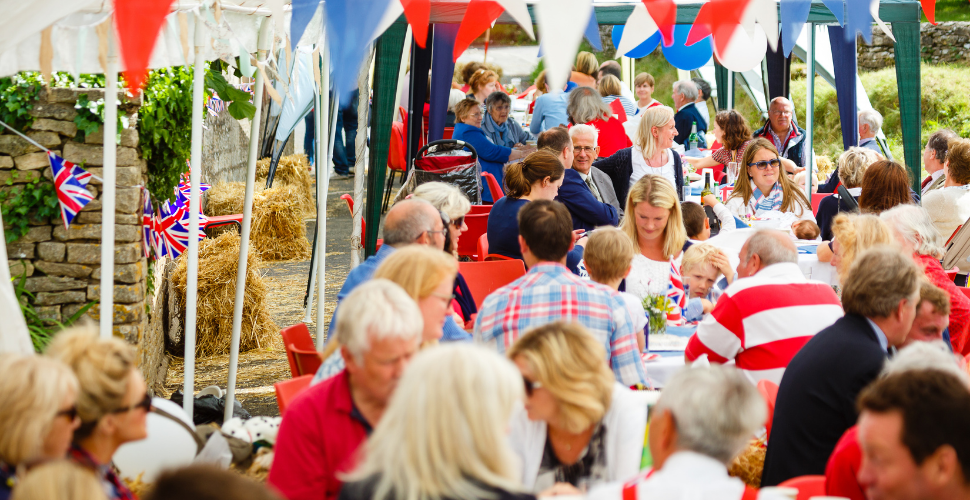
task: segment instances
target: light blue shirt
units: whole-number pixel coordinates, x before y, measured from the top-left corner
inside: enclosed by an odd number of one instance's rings
[[[569,117],[567,113],[567,109],[569,93],[560,91],[557,91],[541,95],[536,101],[533,113],[533,117],[530,126],[530,130],[533,134],[537,135],[541,132],[550,128],[569,123]]]
[[[888,340],[886,336],[879,326],[869,318],[866,318],[867,321],[876,333],[877,339],[883,351],[888,351]]]

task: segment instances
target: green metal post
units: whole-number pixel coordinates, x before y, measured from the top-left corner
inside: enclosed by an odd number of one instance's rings
[[[731,105],[729,102],[729,97],[731,93],[729,89],[730,78],[729,77],[730,71],[726,68],[715,61],[714,63],[715,71],[715,82],[717,89],[717,110],[724,110],[731,109]]]
[[[910,169],[913,189],[918,193],[920,189],[921,175],[921,126],[922,122],[921,113],[920,22],[892,22],[892,30],[896,39],[894,55],[898,89],[900,117],[903,140],[905,165]]]
[[[376,253],[376,245],[380,223],[382,195],[386,178],[386,168],[389,149],[392,122],[396,98],[396,90],[402,52],[407,26],[406,22],[396,21],[376,41],[375,67],[373,81],[373,118],[371,130],[370,155],[370,162],[368,170],[365,215],[367,228],[365,255],[370,256]]]

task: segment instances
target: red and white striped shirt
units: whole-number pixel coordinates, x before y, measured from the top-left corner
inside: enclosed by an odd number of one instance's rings
[[[796,263],[781,263],[765,267],[753,276],[735,282],[727,288],[710,315],[700,323],[696,332],[690,339],[686,351],[686,357],[690,362],[705,353],[711,362],[724,363],[734,359],[737,368],[754,383],[764,379],[779,384],[787,364],[811,337],[832,324],[844,314],[838,297],[827,284],[806,279]]]

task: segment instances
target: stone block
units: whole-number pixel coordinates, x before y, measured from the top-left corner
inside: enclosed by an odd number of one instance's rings
[[[78,164],[82,163],[87,166],[103,166],[103,146],[97,146],[86,144],[81,144],[74,142],[68,142],[64,147],[64,158],[73,163]],[[139,159],[137,150],[133,148],[123,147],[118,147],[116,154],[116,166],[137,166]]]
[[[30,170],[45,169],[50,167],[50,165],[47,153],[43,152],[36,152],[18,156],[14,158],[15,163],[18,170]],[[59,155],[60,151],[54,151],[54,153]]]
[[[33,259],[35,256],[35,250],[36,244],[19,241],[6,244],[8,259]]]
[[[139,340],[143,337],[145,327],[144,323],[135,323],[131,324],[113,325],[113,331],[114,335],[123,337],[127,342],[134,345],[139,345]]]
[[[47,325],[53,325],[61,321],[61,306],[42,306],[38,307],[35,307],[35,310],[41,320]]]
[[[66,241],[84,239],[100,239],[102,232],[102,224],[72,224],[68,230],[61,226],[55,226],[53,230],[53,237],[59,241]],[[133,242],[141,240],[141,227],[132,225],[119,225],[115,224],[115,242]]]
[[[137,283],[132,285],[115,285],[113,293],[113,302],[123,304],[129,304],[145,300],[145,287],[143,283]],[[88,300],[98,300],[100,297],[100,285],[88,285],[87,290],[87,294]]]
[[[78,264],[67,264],[54,262],[50,262],[42,261],[34,261],[34,267],[49,276],[63,276],[75,278],[89,278],[95,268]]]
[[[46,276],[35,277],[27,278],[26,283],[26,289],[31,292],[56,292],[68,290],[73,290],[84,289],[89,286],[87,280],[80,280],[68,277]]]
[[[39,258],[45,261],[54,263],[55,262],[61,262],[64,260],[66,247],[65,243],[47,241],[37,244],[37,254]]]
[[[24,171],[20,170],[0,170],[0,185],[6,184],[8,180],[13,184],[24,184],[38,179],[43,177],[42,170],[28,170]]]
[[[103,124],[96,129],[98,130],[87,134],[84,138],[84,143],[91,145],[103,145],[103,137],[104,139],[103,130]]]
[[[128,188],[119,188],[116,189],[116,215],[118,212],[131,214],[138,213],[141,206],[141,188],[136,187]],[[100,212],[102,208],[102,204],[100,199],[94,199],[82,211],[96,212]]]
[[[25,275],[29,277],[33,275],[35,267],[30,261],[24,260],[8,260],[9,273],[12,278],[16,278]]]
[[[58,133],[50,131],[35,131],[27,133],[27,135],[36,142],[47,148],[51,148],[58,147],[61,143],[61,138]],[[67,123],[66,121],[61,123]]]
[[[40,149],[18,136],[17,135],[0,135],[0,153],[14,157],[23,155],[30,152],[40,151]]]
[[[145,308],[144,303],[136,303],[134,304],[113,304],[113,316],[112,320],[114,324],[123,323],[133,323],[138,322],[143,318]],[[63,308],[62,313],[65,317],[70,317],[82,308],[86,304],[72,304]],[[94,304],[85,314],[94,320],[100,320],[100,304]]]
[[[14,166],[14,162],[12,157],[8,156],[0,156],[0,169],[12,169]]]
[[[48,225],[44,226],[34,226],[30,227],[27,234],[20,238],[22,242],[43,242],[51,240],[51,232],[52,227]]]
[[[141,184],[141,169],[137,166],[130,166],[126,167],[116,167],[116,184],[122,186],[132,186]],[[103,167],[91,167],[85,169],[96,176],[103,178]],[[102,185],[102,181],[96,178],[92,178],[89,185]]]
[[[98,243],[67,243],[67,262],[78,264],[99,264],[101,255],[101,245]],[[115,264],[128,264],[136,262],[142,257],[143,251],[140,243],[115,244]]]
[[[114,281],[129,284],[141,282],[146,274],[146,260],[141,260],[131,264],[115,265],[114,270]],[[95,267],[91,273],[91,279],[100,280],[100,267]]]
[[[102,217],[101,211],[87,212],[89,211],[82,211],[75,220],[75,223],[84,224],[100,224]],[[141,215],[135,214],[115,213],[115,220],[117,224],[134,225],[141,225]],[[87,190],[94,192],[95,188],[89,184]]]
[[[63,291],[59,292],[41,292],[37,293],[34,302],[35,305],[40,306],[54,305],[75,303],[84,302],[86,299],[86,293],[83,291]]]
[[[133,148],[137,148],[139,144],[139,139],[138,130],[133,126],[129,126],[128,128],[122,129],[120,136],[120,145],[124,147]]]
[[[35,103],[30,112],[31,116],[38,118],[51,118],[64,121],[73,121],[77,114],[73,104],[69,103]]]
[[[55,132],[62,135],[73,138],[77,132],[77,128],[76,124],[72,122],[55,120],[44,118],[35,120],[31,127],[34,130]],[[65,89],[55,89],[58,90],[67,90]]]
[[[65,103],[75,103],[77,99],[77,94],[75,90],[70,88],[50,88],[48,91],[48,102]]]

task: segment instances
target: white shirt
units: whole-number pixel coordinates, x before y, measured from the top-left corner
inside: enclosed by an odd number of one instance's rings
[[[633,321],[635,332],[642,332],[648,323],[641,299],[628,292],[619,292],[620,297],[624,302],[629,313]]]
[[[631,263],[631,270],[626,279],[626,291],[641,301],[649,296],[666,295],[670,281],[670,274],[671,266],[669,261],[658,261],[652,260],[637,252]]]
[[[649,174],[662,176],[669,181],[672,186],[677,186],[674,168],[674,159],[672,151],[667,150],[667,160],[665,164],[659,167],[652,167],[648,165],[642,151],[639,146],[634,145],[631,152],[632,168],[632,173],[629,184],[631,188],[642,177]]]
[[[702,118],[704,123],[705,130],[712,128],[709,125],[710,119],[708,106],[706,101],[699,102],[694,102],[695,106]]]

